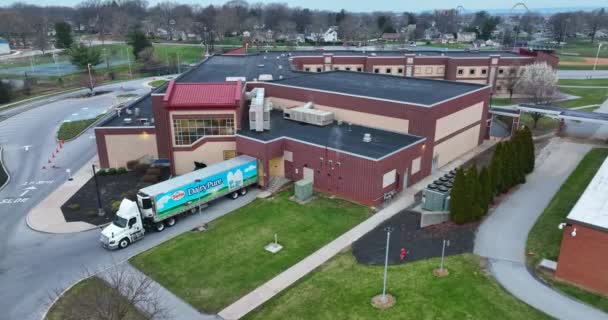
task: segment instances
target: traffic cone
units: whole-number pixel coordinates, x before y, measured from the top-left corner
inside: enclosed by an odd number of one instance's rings
[[[52,154],[52,158],[55,158],[55,154],[53,152]]]
[[[50,157],[48,160],[49,165],[51,162]]]
[[[61,142],[59,145],[60,150],[61,149],[63,148],[63,144]]]
[[[63,138],[60,142],[61,142],[61,144],[62,146],[65,142]]]
[[[44,170],[46,170],[46,166],[43,165],[42,168]]]
[[[59,153],[59,150],[57,146],[56,149],[56,153]]]
[[[52,166],[52,168],[56,169],[57,168],[59,167],[54,164]]]

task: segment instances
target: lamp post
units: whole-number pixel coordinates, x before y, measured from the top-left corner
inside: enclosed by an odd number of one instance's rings
[[[92,164],[93,175],[96,189],[96,193],[98,202],[98,215],[100,216],[104,216],[105,214],[104,210],[103,210],[101,198],[100,194],[100,190],[98,180],[97,178],[95,164]]]
[[[598,43],[598,47],[595,60],[593,68],[593,71],[596,71],[596,69],[598,62],[600,52],[601,48],[603,45],[603,43]]]
[[[87,67],[89,78],[90,84],[91,94],[93,94],[93,81],[91,71],[91,64],[89,63],[88,62]]]
[[[390,239],[390,235],[394,228],[390,227],[386,227],[385,230],[387,233],[386,249],[385,256],[385,263],[384,274],[383,285],[382,302],[386,304],[386,294],[387,280],[388,262],[388,258]]]

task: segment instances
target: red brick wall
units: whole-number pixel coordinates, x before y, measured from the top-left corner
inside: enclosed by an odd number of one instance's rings
[[[574,224],[564,228],[556,276],[559,279],[593,291],[608,294],[608,252],[608,231],[602,231],[578,224]],[[570,233],[576,228],[576,237],[572,237]]]

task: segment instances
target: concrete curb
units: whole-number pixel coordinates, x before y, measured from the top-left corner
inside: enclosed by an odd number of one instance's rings
[[[85,277],[75,282],[71,285],[67,287],[49,303],[47,307],[42,314],[43,315],[39,318],[42,320],[46,320],[46,319],[51,308],[56,304],[59,299],[63,297],[66,293],[68,291],[83,281],[90,278],[91,277]]]
[[[31,225],[29,212],[26,218],[26,224],[31,230],[42,233],[56,235],[60,235],[71,234],[87,232],[96,229],[100,229],[105,227],[112,223],[110,222],[106,223],[98,226],[94,225],[86,229],[76,231],[66,232],[55,232],[44,230],[39,229]]]
[[[8,170],[5,166],[4,164],[3,153],[3,148],[4,147],[0,146],[0,169],[4,171],[6,173],[7,177],[7,179],[4,184],[0,186],[0,191],[5,187],[7,186],[11,179],[11,176]]]
[[[6,104],[0,106],[0,111],[2,111],[17,107],[21,104],[32,102],[34,102],[41,99],[52,97],[58,95],[69,93],[81,90],[87,88],[81,87],[79,88],[75,88],[62,91],[54,93],[51,93],[22,100],[21,100]]]
[[[74,137],[69,139],[64,140],[64,142],[69,142],[77,139],[78,138],[91,128],[96,126],[101,122],[107,119],[108,118],[112,117],[112,112],[108,112],[87,127]],[[58,139],[58,135],[61,124],[57,129],[57,133],[55,137],[56,142],[60,142],[60,139]],[[112,108],[114,107],[116,106],[112,106]],[[85,120],[87,119],[83,119],[81,120]],[[63,121],[62,124],[64,123]]]

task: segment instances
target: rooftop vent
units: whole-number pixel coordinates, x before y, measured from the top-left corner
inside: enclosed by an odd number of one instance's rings
[[[363,139],[363,141],[368,143],[372,141],[372,137],[370,133],[365,133]]]
[[[245,95],[251,97],[251,103],[249,111],[249,124],[250,130],[254,130],[258,132],[261,132],[265,130],[270,130],[270,112],[271,108],[270,104],[265,104],[265,92],[264,88],[255,88],[250,92]]]
[[[259,81],[272,81],[273,79],[273,78],[272,74],[260,74],[258,78]]]
[[[314,105],[311,101],[307,103],[298,107],[288,109],[284,109],[283,114],[284,118],[305,123],[321,126],[330,125],[334,120],[334,114],[331,112],[315,109],[314,110]]]

